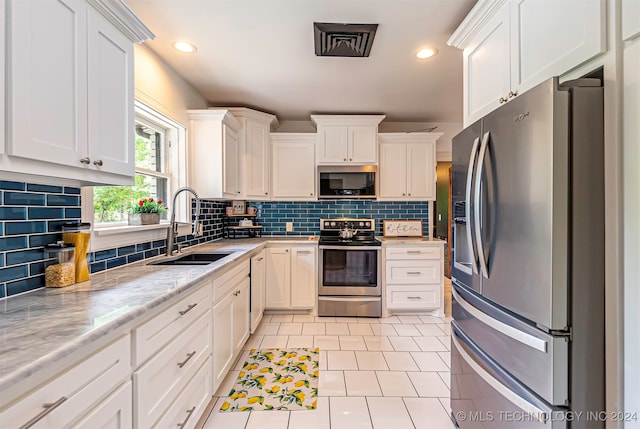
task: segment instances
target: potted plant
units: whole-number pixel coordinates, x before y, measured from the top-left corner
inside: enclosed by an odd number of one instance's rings
[[[132,212],[128,216],[128,221],[129,225],[140,225],[159,224],[160,220],[160,214],[167,211],[167,207],[163,205],[163,200],[160,199],[156,200],[154,198],[150,197],[139,200],[132,208]]]

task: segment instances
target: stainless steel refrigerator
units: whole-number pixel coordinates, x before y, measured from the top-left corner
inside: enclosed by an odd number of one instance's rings
[[[451,416],[460,428],[604,428],[604,278],[603,88],[599,79],[581,79],[561,84],[554,78],[531,89],[467,128],[453,139],[452,192],[453,232],[451,370]]]

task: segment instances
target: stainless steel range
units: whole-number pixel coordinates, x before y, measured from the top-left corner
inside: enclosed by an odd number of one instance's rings
[[[340,218],[338,219],[320,219],[319,258],[319,285],[318,312],[319,316],[344,316],[381,317],[382,302],[381,297],[381,242],[375,239],[375,219]]]

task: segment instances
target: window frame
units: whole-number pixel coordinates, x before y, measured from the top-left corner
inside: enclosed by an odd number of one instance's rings
[[[150,175],[158,177],[168,177],[168,194],[172,196],[176,189],[186,185],[188,176],[187,143],[187,127],[164,114],[135,99],[135,119],[141,118],[141,122],[146,122],[155,127],[159,127],[165,130],[164,155],[165,173],[149,171]],[[92,223],[91,231],[92,235],[89,251],[93,252],[101,250],[119,247],[151,241],[165,239],[169,221],[164,219],[157,225],[129,225],[124,222],[94,225],[93,187],[82,187],[81,192],[81,201],[82,221]],[[171,207],[172,201],[165,201],[169,207],[169,212],[176,210],[176,219],[186,221],[190,202],[184,194],[176,203],[176,207]],[[179,225],[179,235],[188,234],[190,230],[188,226]],[[137,173],[139,169],[146,174],[148,170],[135,168]]]

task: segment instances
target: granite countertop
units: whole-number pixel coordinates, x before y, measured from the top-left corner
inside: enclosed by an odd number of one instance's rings
[[[147,265],[153,258],[92,275],[91,280],[63,288],[45,288],[0,301],[0,393],[58,360],[66,357],[175,297],[189,290],[207,276],[222,270],[270,241],[284,241],[294,243],[317,243],[317,237],[311,239],[305,236],[272,237],[220,240],[188,248],[185,253],[208,251],[232,251],[231,255],[208,265],[176,266]]]
[[[422,244],[426,243],[445,244],[447,241],[437,238],[424,236],[420,237],[389,237],[380,236],[375,237],[384,244]]]

